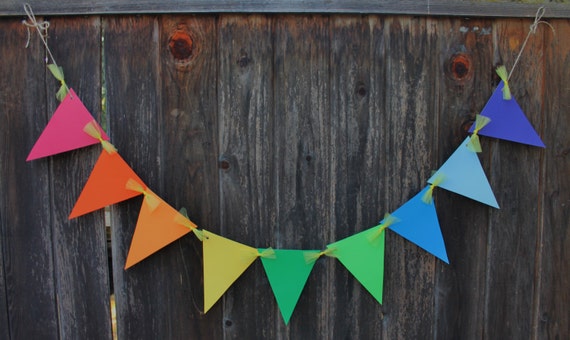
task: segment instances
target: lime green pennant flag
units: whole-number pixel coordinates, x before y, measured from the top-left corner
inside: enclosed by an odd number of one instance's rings
[[[206,313],[225,292],[253,262],[260,254],[256,248],[250,247],[207,231],[203,229],[203,259],[204,263],[203,267],[204,277],[204,313]]]
[[[332,255],[338,259],[346,268],[372,295],[379,303],[382,303],[383,286],[384,264],[385,234],[384,230],[377,236],[380,226],[376,226],[331,244],[326,247],[333,250]]]
[[[313,267],[316,261],[306,261],[306,254],[319,254],[318,250],[313,251],[274,249],[275,257],[261,257],[261,260],[285,323],[287,325]],[[259,249],[260,253],[266,249]]]

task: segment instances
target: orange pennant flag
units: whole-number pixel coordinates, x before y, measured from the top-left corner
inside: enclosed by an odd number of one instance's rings
[[[141,192],[130,190],[126,188],[127,181],[132,178],[146,188],[143,182],[118,153],[112,153],[102,150],[98,160],[73,209],[68,219],[71,219],[97,210],[142,194]]]
[[[152,195],[157,200],[158,204],[155,208],[144,202],[142,204],[126,262],[125,269],[130,267],[137,263],[193,230],[177,222],[180,217],[177,215],[184,217],[167,203],[147,188],[147,195]]]

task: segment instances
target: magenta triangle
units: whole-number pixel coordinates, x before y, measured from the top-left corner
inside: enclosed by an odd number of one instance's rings
[[[36,142],[27,158],[28,161],[45,157],[77,149],[99,143],[97,139],[93,138],[83,131],[86,124],[94,120],[92,116],[72,89],[58,107],[42,133]],[[104,131],[97,125],[104,140],[110,140]]]
[[[536,146],[545,148],[545,146],[541,139],[514,98],[507,100],[503,99],[502,89],[503,87],[503,82],[501,82],[483,109],[481,115],[491,118],[491,122],[481,129],[478,134],[480,135]],[[474,132],[474,123],[469,131]]]

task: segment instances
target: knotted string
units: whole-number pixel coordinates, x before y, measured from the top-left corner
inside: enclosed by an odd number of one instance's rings
[[[48,21],[44,21],[38,22],[30,5],[26,3],[24,5],[24,9],[28,18],[27,20],[23,20],[21,23],[27,27],[27,39],[26,48],[29,47],[31,35],[30,28],[35,28],[38,32],[39,36],[45,47],[47,53],[53,64],[48,65],[48,69],[61,84],[60,88],[56,94],[58,100],[62,101],[69,92],[69,88],[65,82],[62,68],[58,66],[48,45],[47,40],[47,31],[50,25]],[[48,63],[48,59],[46,55],[45,62]]]
[[[336,257],[335,256],[334,252],[336,251],[336,247],[331,247],[317,253],[311,252],[305,252],[304,255],[305,261],[308,265],[309,264],[316,261],[316,260],[322,256]]]
[[[160,203],[159,199],[155,195],[155,194],[145,188],[139,183],[135,179],[129,178],[125,186],[126,189],[134,191],[139,192],[144,195],[144,201],[148,205],[151,212],[155,210]]]
[[[513,65],[509,74],[508,75],[507,80],[511,78],[513,72],[522,54],[531,35],[531,34],[535,34],[539,24],[544,24],[550,27],[550,28],[554,34],[555,30],[551,24],[547,22],[542,20],[542,18],[545,13],[545,7],[541,6],[537,11],[535,15],[535,19],[533,23],[530,27],[527,35],[524,41],[520,51]]]
[[[489,117],[483,116],[479,114],[476,114],[475,128],[469,142],[468,141],[467,148],[472,151],[480,153],[482,150],[480,143],[480,138],[479,140],[478,132],[490,122],[491,120]]]
[[[196,224],[195,224],[189,220],[189,218],[187,214],[186,208],[182,208],[179,210],[179,214],[175,216],[174,220],[176,223],[181,225],[190,229],[200,241],[202,241],[206,238],[207,239],[208,237],[204,235],[203,231],[198,229],[197,228]]]
[[[95,120],[92,121],[88,123],[87,123],[83,129],[84,132],[95,139],[99,140],[104,150],[108,152],[109,154],[116,153],[117,149],[109,142],[103,139],[102,136],[101,132],[97,126]]]
[[[434,189],[440,185],[444,180],[445,179],[445,175],[443,173],[439,173],[434,179],[433,181],[430,185],[428,189],[421,199],[424,203],[429,204],[433,203],[432,202]]]
[[[256,256],[269,259],[277,259],[276,254],[273,248],[270,247],[262,251],[256,250]]]
[[[379,229],[369,237],[369,241],[372,242],[378,238],[385,230],[386,229],[392,225],[400,221],[399,219],[387,213],[386,213],[382,222],[378,227],[379,227]]]

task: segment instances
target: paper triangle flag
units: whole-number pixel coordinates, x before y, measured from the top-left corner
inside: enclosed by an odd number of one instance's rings
[[[143,200],[136,226],[126,261],[125,270],[190,232],[191,229],[177,223],[176,218],[180,213],[173,208],[167,203],[150,191],[147,195],[154,195],[159,203],[154,209]]]
[[[491,122],[480,130],[477,134],[501,139],[540,147],[546,147],[514,98],[507,100],[503,99],[503,95],[502,91],[504,84],[501,80],[499,85],[492,95],[480,114],[490,118]],[[469,132],[474,132],[474,125],[470,128]]]
[[[327,249],[335,249],[331,254],[339,260],[346,268],[372,295],[379,303],[382,303],[383,286],[384,264],[385,232],[381,232],[377,237],[376,235],[380,227],[379,225],[331,244],[327,246]]]
[[[258,249],[250,247],[207,231],[203,230],[204,237],[203,244],[203,259],[204,263],[203,267],[204,275],[204,314],[214,305],[225,292],[253,262],[258,256]]]
[[[94,120],[92,116],[72,89],[70,91],[58,107],[50,120],[33,147],[27,158],[28,161],[61,153],[100,143],[98,140],[90,136],[83,131],[85,125]],[[99,125],[98,127],[101,132],[101,136],[104,141],[110,139],[102,130]]]
[[[125,187],[129,179],[133,179],[144,187],[146,187],[138,176],[122,158],[117,152],[110,154],[103,149],[77,201],[70,214],[69,219],[77,217],[142,194],[139,192],[130,190]]]
[[[456,150],[428,181],[431,185],[440,174],[444,178],[438,186],[442,188],[456,193],[499,209],[499,207],[486,176],[480,162],[477,153],[470,150],[467,145],[471,137],[467,137]]]
[[[422,199],[423,195],[429,190],[428,186],[391,214],[399,220],[387,227],[396,233],[447,263],[449,263],[447,254],[435,207],[433,200],[426,204]]]
[[[287,325],[313,267],[316,261],[307,261],[305,255],[307,253],[319,254],[318,250],[314,251],[292,250],[284,250],[274,249],[275,257],[261,257],[261,260],[282,315],[285,323]],[[259,249],[260,252],[266,249]]]

